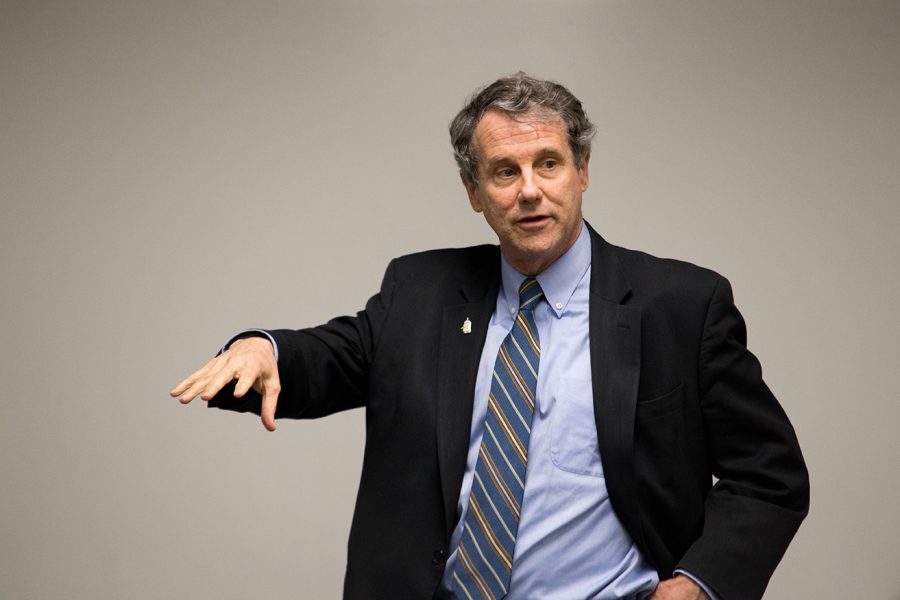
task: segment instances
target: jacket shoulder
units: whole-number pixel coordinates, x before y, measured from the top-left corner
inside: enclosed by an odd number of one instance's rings
[[[708,297],[725,278],[714,270],[685,261],[672,258],[660,257],[645,252],[607,244],[608,250],[616,257],[635,293],[658,293],[662,292],[699,294]]]
[[[429,250],[406,255],[394,259],[393,264],[396,278],[402,280],[427,278],[432,280],[445,278],[451,281],[458,281],[491,265],[499,265],[499,246],[486,244],[478,246]]]

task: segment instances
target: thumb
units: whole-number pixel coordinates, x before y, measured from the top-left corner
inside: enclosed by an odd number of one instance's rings
[[[268,382],[263,385],[262,395],[261,414],[262,422],[265,428],[270,432],[275,431],[275,415],[280,388],[277,382]]]

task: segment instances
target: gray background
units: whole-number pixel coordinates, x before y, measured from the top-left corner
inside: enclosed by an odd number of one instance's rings
[[[308,326],[363,307],[391,257],[414,250],[491,241],[492,231],[468,206],[448,149],[446,124],[472,89],[519,68],[569,85],[598,125],[585,216],[612,242],[706,265],[729,276],[769,382],[796,426],[813,477],[812,511],[773,579],[766,598],[900,598],[897,353],[900,192],[900,1],[803,1],[353,2],[1,2],[0,7],[0,262],[3,345],[0,356],[0,598],[337,598],[364,438],[360,411],[316,422],[282,422],[270,436],[253,417],[181,406],[165,392],[211,355],[231,332],[249,326]]]

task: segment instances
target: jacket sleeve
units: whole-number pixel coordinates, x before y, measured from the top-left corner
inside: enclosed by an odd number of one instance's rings
[[[761,598],[769,579],[808,510],[809,502],[808,474],[795,433],[785,413],[763,380],[760,364],[746,346],[746,329],[743,319],[734,304],[730,285],[725,278],[720,278],[709,303],[701,340],[699,382],[700,399],[712,471],[718,480],[706,498],[703,533],[692,545],[677,566],[696,575],[713,588],[723,600]]]
[[[385,273],[380,292],[368,300],[364,310],[352,317],[348,316],[336,318],[318,327],[296,330],[264,330],[276,343],[279,351],[278,364],[281,389],[275,414],[276,418],[314,418],[365,405],[369,367],[374,356],[383,326],[388,314],[394,286],[395,261],[391,261]],[[261,396],[252,390],[239,400],[233,396],[234,383],[230,383],[209,401],[209,406],[234,411],[261,414]]]

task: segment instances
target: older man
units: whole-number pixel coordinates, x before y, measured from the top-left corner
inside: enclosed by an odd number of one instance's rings
[[[762,379],[758,362],[745,346],[745,328],[726,279],[708,270],[610,245],[582,220],[582,195],[588,186],[592,127],[579,102],[564,86],[520,74],[498,80],[477,93],[451,123],[451,139],[469,201],[498,235],[499,246],[430,251],[393,260],[380,290],[357,316],[339,318],[315,329],[249,332],[171,391],[185,403],[198,396],[218,407],[259,413],[271,431],[276,417],[311,418],[365,405],[367,434],[364,464],[350,537],[344,596],[348,598],[705,598],[759,598],[808,508],[808,477],[792,426]]]

